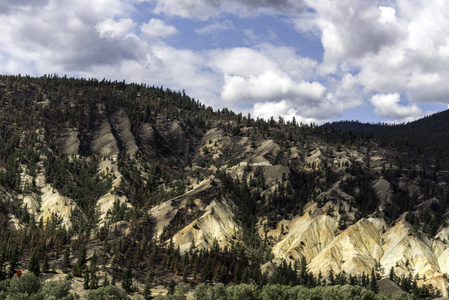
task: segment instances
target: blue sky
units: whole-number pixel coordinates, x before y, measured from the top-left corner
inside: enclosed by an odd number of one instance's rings
[[[288,120],[294,116],[298,121],[322,123],[328,121],[345,119],[369,122],[406,122],[448,108],[449,76],[449,6],[444,0],[424,1],[389,0],[379,1],[353,0],[336,1],[324,0],[120,0],[19,0],[0,3],[0,74],[26,74],[37,76],[56,73],[62,75],[115,79],[168,87],[174,90],[184,90],[191,96],[216,109],[225,107],[257,117],[282,116]]]

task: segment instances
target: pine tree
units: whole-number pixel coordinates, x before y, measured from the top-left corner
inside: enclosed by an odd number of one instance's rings
[[[64,263],[64,264],[66,267],[70,267],[70,248],[68,245],[65,247],[63,259]]]
[[[370,289],[376,293],[378,292],[377,278],[375,272],[374,268],[372,268],[370,283]]]
[[[130,266],[128,264],[128,266],[125,270],[122,275],[122,287],[129,295],[132,291],[132,271]]]
[[[87,259],[86,260],[87,251],[85,246],[84,243],[81,247],[80,252],[76,266],[77,268],[75,269],[74,267],[74,276],[81,276],[81,273],[85,271],[86,267]],[[76,271],[78,272],[75,272]]]
[[[173,279],[169,282],[168,289],[168,295],[173,295],[175,291],[176,284]]]
[[[394,275],[395,277],[394,271],[394,267],[392,266],[390,270],[389,277],[390,280],[394,281]]]
[[[38,249],[35,249],[30,259],[28,270],[33,273],[37,276],[39,276],[40,272],[39,256],[39,252]]]
[[[301,256],[300,267],[300,283],[304,285],[307,279],[307,264],[305,256]]]
[[[187,280],[188,272],[188,268],[186,267],[183,272],[183,274],[182,278],[183,282],[186,282]]]
[[[90,289],[96,289],[98,284],[98,279],[96,274],[97,272],[97,268],[96,266],[97,262],[97,258],[96,251],[94,251],[94,253],[91,259],[90,270]]]
[[[110,284],[108,276],[106,272],[104,273],[103,284],[102,283],[103,287],[105,287],[109,285]]]
[[[4,271],[6,261],[5,256],[5,245],[2,246],[0,250],[0,281],[6,279],[6,275],[5,270]]]
[[[89,281],[89,273],[87,270],[84,272],[84,276],[83,287],[85,290],[89,289],[90,286]]]
[[[331,285],[335,285],[336,284],[334,274],[334,272],[332,268],[329,270],[329,277],[330,283]]]
[[[19,251],[17,243],[15,243],[11,246],[10,251],[10,264],[8,272],[8,277],[11,278],[15,274],[19,259]]]
[[[42,269],[42,272],[47,273],[49,272],[49,268],[50,268],[48,260],[48,255],[46,254],[45,253],[44,258]]]
[[[146,299],[151,299],[151,292],[150,287],[151,289],[151,284],[153,281],[153,276],[152,272],[149,272],[147,276],[143,292],[143,297]]]
[[[116,284],[116,276],[115,272],[113,272],[111,282],[110,284],[113,286],[117,285]]]
[[[323,278],[321,270],[319,270],[319,273],[317,279],[317,285],[320,286],[321,284],[322,278]]]
[[[366,277],[365,272],[362,273],[361,282],[361,286],[365,288],[366,288],[367,284],[367,280]]]

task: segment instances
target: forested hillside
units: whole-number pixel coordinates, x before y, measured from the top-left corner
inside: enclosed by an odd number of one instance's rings
[[[412,147],[417,147],[419,151],[428,153],[432,152],[446,153],[449,146],[449,142],[448,138],[449,132],[449,109],[423,118],[412,122],[400,124],[377,124],[361,123],[358,121],[343,121],[325,124],[323,127],[330,129],[355,132],[361,134],[374,136],[379,139],[382,144],[393,144],[399,147],[403,146]]]
[[[405,294],[423,297],[447,294],[449,266],[449,228],[447,224],[449,167],[442,145],[447,142],[449,121],[442,113],[402,127],[394,134],[381,135],[340,130],[337,126],[319,127],[313,124],[299,124],[295,121],[255,119],[226,109],[215,110],[180,92],[157,87],[104,80],[67,78],[54,75],[37,78],[25,76],[0,76],[0,281],[0,297],[22,293],[11,288],[18,267],[41,278],[63,278],[71,287],[71,292],[86,297],[97,297],[101,293],[121,293],[148,298],[160,292],[174,294],[194,290],[199,283],[223,283],[222,290],[231,298],[240,288],[262,298],[280,285],[297,286],[292,293],[306,293],[303,288],[316,288],[309,293],[329,293],[324,286],[349,284],[396,295]],[[214,293],[213,287],[202,285],[194,293],[201,300],[200,293]],[[413,131],[425,132],[431,127],[433,135],[416,135]],[[395,288],[385,289],[381,283],[386,281]],[[355,286],[354,293],[369,293]],[[42,293],[43,285],[32,293]]]

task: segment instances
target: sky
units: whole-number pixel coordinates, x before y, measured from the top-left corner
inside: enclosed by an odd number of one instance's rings
[[[298,122],[319,124],[337,120],[358,120],[364,122],[407,122],[449,108],[449,3],[442,0],[209,0],[0,0],[0,73],[38,76],[52,74],[143,83],[186,92],[190,96],[215,109],[227,108],[260,118],[279,117],[289,120],[295,117]]]

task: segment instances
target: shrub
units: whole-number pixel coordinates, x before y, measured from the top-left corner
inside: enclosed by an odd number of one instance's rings
[[[253,300],[259,299],[258,294],[259,296],[259,292],[257,286],[253,284],[239,284],[241,285],[232,286],[227,289],[228,291],[228,299],[237,300],[244,299],[249,300]]]
[[[117,286],[114,286],[110,285],[108,286],[99,288],[96,290],[91,290],[88,294],[86,299],[91,300],[107,300],[111,299],[118,300],[122,300],[128,299],[125,290]]]
[[[44,296],[46,300],[50,298],[48,297],[53,297],[56,299],[71,299],[72,295],[70,294],[71,282],[65,279],[59,279],[61,280],[51,281],[45,282],[42,286],[41,290],[39,294]]]
[[[30,272],[25,272],[20,278],[15,275],[11,280],[9,288],[9,293],[13,294],[20,293],[25,293],[29,295],[33,294],[38,292],[41,286],[41,282],[40,281],[35,274],[34,274]]]

